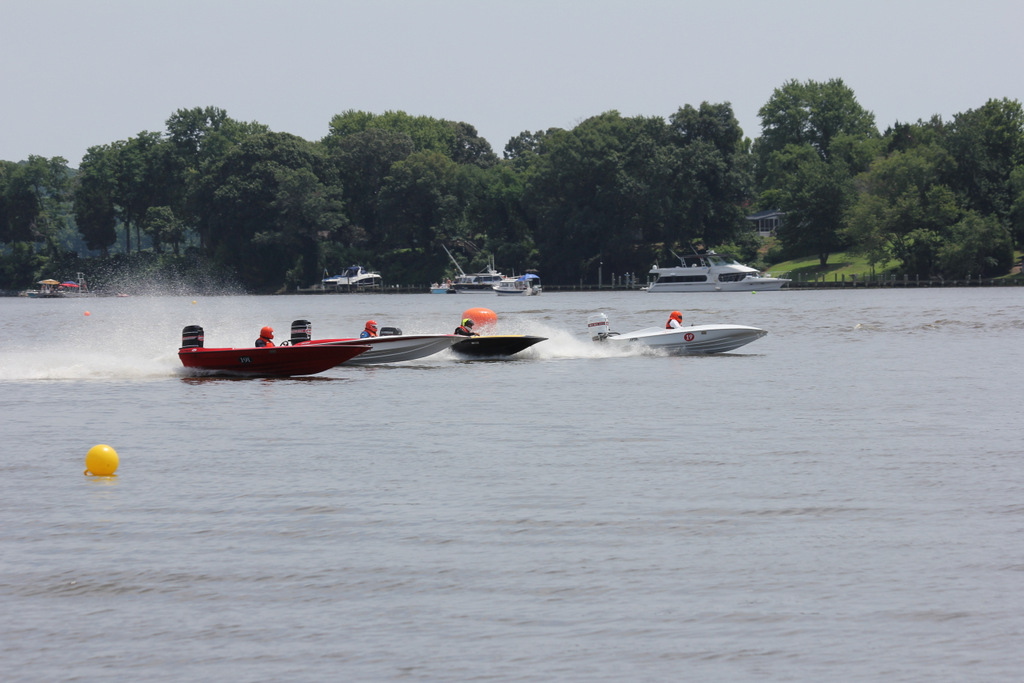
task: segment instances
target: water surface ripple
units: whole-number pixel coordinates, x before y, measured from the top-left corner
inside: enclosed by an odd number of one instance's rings
[[[184,680],[664,681],[668,680],[849,681],[1020,680],[1024,623],[1024,471],[1019,414],[1024,400],[1024,306],[1015,289],[746,293],[742,294],[549,293],[528,300],[480,296],[386,295],[36,300],[0,299],[0,402],[6,458],[0,459],[0,679],[5,681]],[[502,331],[550,337],[512,361],[464,361],[445,354],[394,366],[339,368],[309,379],[188,378],[175,357],[182,326],[201,323],[211,346],[249,345],[265,323],[285,337],[292,319],[312,320],[314,336],[352,336],[368,318],[412,332],[450,332],[472,305],[495,309]],[[603,310],[618,331],[662,324],[674,308],[689,322],[750,324],[770,334],[732,354],[713,357],[668,357],[612,351],[593,345],[585,335],[587,315]],[[85,452],[97,442],[115,446],[122,462],[116,478],[83,477]]]

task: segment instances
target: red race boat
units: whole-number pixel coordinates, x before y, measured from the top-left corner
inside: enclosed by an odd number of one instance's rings
[[[227,348],[204,348],[204,333],[202,327],[193,325],[184,328],[181,347],[178,354],[184,367],[205,374],[224,374],[250,376],[292,376],[316,374],[337,366],[368,350],[368,345],[285,345],[273,347]]]

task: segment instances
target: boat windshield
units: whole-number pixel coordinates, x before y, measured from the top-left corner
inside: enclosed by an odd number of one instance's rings
[[[707,260],[714,266],[736,265],[740,265],[733,257],[717,254],[712,252],[704,255]]]

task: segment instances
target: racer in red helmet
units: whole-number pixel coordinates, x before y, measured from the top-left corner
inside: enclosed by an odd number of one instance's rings
[[[261,329],[259,338],[256,340],[255,345],[257,347],[276,346],[271,340],[274,338],[273,329],[269,326],[265,326]]]

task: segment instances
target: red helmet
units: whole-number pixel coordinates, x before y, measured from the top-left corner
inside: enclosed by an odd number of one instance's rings
[[[670,319],[675,319],[681,322],[682,322],[683,318],[683,317],[680,311],[673,311],[670,315]]]
[[[269,326],[264,326],[260,332],[260,336],[264,338],[270,339],[274,339],[273,329]]]
[[[369,330],[375,331],[379,328],[377,328],[377,324],[374,320],[370,320],[366,322],[365,328]]]

